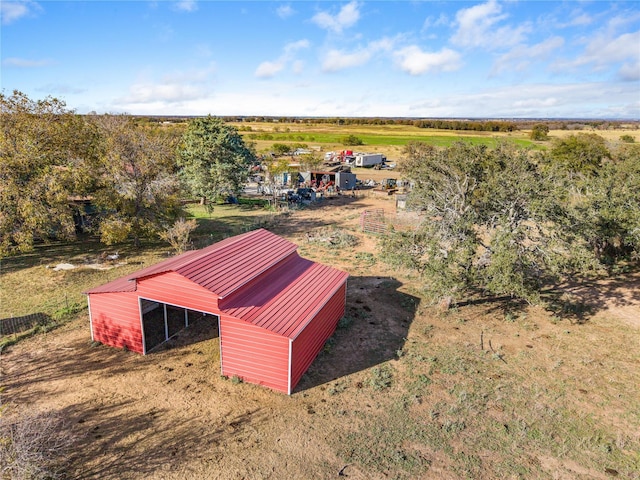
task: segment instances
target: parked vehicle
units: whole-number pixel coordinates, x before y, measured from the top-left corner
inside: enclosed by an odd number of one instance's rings
[[[374,154],[360,154],[355,157],[355,167],[373,167],[377,165],[383,165],[386,160],[386,158],[383,154],[378,153]]]

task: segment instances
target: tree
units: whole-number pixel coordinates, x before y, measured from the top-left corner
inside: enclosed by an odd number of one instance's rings
[[[507,143],[491,150],[484,146],[459,142],[446,149],[440,149],[420,143],[409,144],[405,151],[404,174],[416,185],[409,198],[409,204],[424,213],[424,219],[414,231],[394,232],[383,239],[382,246],[386,259],[418,271],[428,292],[434,300],[456,301],[474,291],[481,291],[497,295],[506,295],[533,303],[537,301],[540,289],[545,282],[573,269],[586,269],[593,265],[586,244],[575,231],[567,230],[566,193],[563,182],[538,167],[527,150],[519,150]]]
[[[275,205],[278,197],[277,190],[277,178],[283,174],[292,172],[289,160],[285,156],[277,159],[273,159],[266,164],[267,168],[266,183],[271,189],[273,205]]]
[[[617,152],[613,160],[605,162],[598,171],[598,177],[583,180],[583,188],[576,193],[570,204],[575,218],[574,224],[580,225],[581,234],[591,247],[597,257],[602,263],[611,268],[622,260],[640,259],[640,186],[640,147],[634,144],[625,146]]]
[[[279,156],[291,154],[292,150],[292,146],[286,144],[280,143],[274,143],[272,146],[272,150],[274,154]]]
[[[123,115],[108,115],[96,118],[103,138],[103,155],[98,165],[98,182],[93,201],[104,213],[99,229],[102,241],[108,244],[117,243],[126,239],[129,234],[133,235],[135,245],[139,247],[141,238],[154,236],[160,232],[164,224],[171,222],[180,214],[179,183],[174,175],[175,157],[175,145],[162,131],[156,131],[149,127],[137,126],[130,117]]]
[[[305,171],[312,171],[316,170],[321,166],[323,162],[323,158],[314,152],[308,154],[304,154],[300,156],[300,160],[301,168]]]
[[[549,127],[545,124],[537,124],[533,126],[530,134],[530,138],[535,141],[543,141],[548,139]]]
[[[8,254],[13,250],[26,251],[31,250],[35,240],[46,241],[51,238],[70,240],[75,237],[74,212],[70,200],[71,196],[85,194],[91,183],[91,164],[98,155],[98,134],[94,127],[72,111],[68,110],[64,102],[51,97],[36,101],[15,90],[10,97],[0,93],[0,256]]]
[[[226,194],[239,194],[247,177],[248,168],[255,160],[254,152],[246,146],[242,138],[234,127],[226,125],[222,120],[209,116],[191,120],[182,138],[178,151],[178,161],[181,175],[187,184],[192,193],[205,199],[213,199]]]
[[[342,144],[345,146],[359,146],[364,144],[363,140],[356,136],[352,134],[347,136],[342,139]]]
[[[560,164],[562,168],[574,173],[578,173],[590,175],[595,174],[601,165],[603,160],[611,158],[611,154],[607,148],[605,139],[597,134],[585,133],[578,133],[578,134],[555,140],[551,149],[551,157],[553,161]]]

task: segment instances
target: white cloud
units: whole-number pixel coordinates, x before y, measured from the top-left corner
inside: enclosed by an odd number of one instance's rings
[[[458,46],[494,49],[509,47],[523,42],[527,33],[531,32],[531,25],[527,23],[517,26],[498,26],[498,24],[507,19],[508,15],[502,13],[502,7],[494,0],[489,0],[488,2],[465,9],[459,10],[456,15],[457,30],[451,38],[452,43]]]
[[[178,104],[206,96],[210,90],[216,67],[212,64],[207,67],[199,70],[171,72],[165,75],[158,81],[144,78],[130,86],[128,95],[114,100],[118,107],[127,111],[132,111],[135,106],[160,103],[171,104]]]
[[[188,12],[192,12],[197,11],[198,7],[196,0],[181,0],[175,3],[175,8],[180,11]]]
[[[606,83],[594,82],[590,83],[545,84],[523,84],[449,95],[438,95],[407,106],[407,116],[457,117],[530,118],[556,117],[565,118],[637,118],[640,113],[636,90],[630,84],[616,85]]]
[[[34,10],[40,11],[42,7],[37,3],[29,0],[23,1],[4,1],[0,1],[0,11],[1,23],[4,25],[8,25],[21,18],[33,13]]]
[[[492,74],[497,74],[506,71],[525,71],[533,61],[543,61],[547,60],[564,45],[564,38],[557,36],[545,40],[537,44],[529,46],[525,45],[519,45],[513,48],[512,50],[498,58],[493,68]]]
[[[604,65],[629,59],[633,59],[637,60],[640,56],[640,30],[632,33],[626,33],[614,38],[610,38],[606,36],[595,37],[587,46],[584,55],[576,60],[579,63],[593,63],[597,65]]]
[[[273,61],[265,61],[260,64],[254,73],[255,76],[262,79],[271,78],[284,69],[285,69],[288,64],[293,63],[293,67],[292,69],[294,73],[299,73],[300,65],[294,62],[296,52],[303,49],[309,48],[310,44],[308,40],[303,39],[298,41],[286,44],[283,48],[283,52],[277,60]]]
[[[48,66],[54,63],[52,60],[45,59],[41,60],[34,60],[24,59],[15,57],[11,57],[3,60],[1,65],[5,67],[28,68],[36,68]]]
[[[330,50],[325,55],[322,64],[322,70],[325,72],[334,72],[345,69],[363,65],[369,61],[373,54],[370,50],[364,49],[349,53],[337,50]]]
[[[386,37],[384,37],[379,40],[373,41],[369,43],[364,47],[351,52],[335,49],[331,49],[325,53],[322,63],[322,70],[325,72],[334,72],[345,69],[364,65],[374,57],[379,52],[390,52],[394,47],[396,40]]]
[[[550,118],[554,117],[567,118],[637,118],[640,113],[636,88],[630,84],[612,84],[594,82],[590,83],[544,84],[515,85],[452,95],[439,97],[415,103],[409,109],[409,116],[425,116],[448,117],[462,116],[471,117]]]
[[[37,91],[46,93],[47,95],[54,94],[80,94],[89,91],[85,88],[81,88],[63,84],[55,84],[51,83],[42,86],[36,89]]]
[[[303,73],[305,65],[303,61],[299,60],[297,60],[292,63],[292,70],[294,74],[299,75]]]
[[[357,23],[360,17],[359,4],[355,0],[345,5],[344,5],[336,15],[332,15],[325,11],[320,12],[313,16],[311,20],[321,28],[329,30],[340,34],[345,28],[349,28]]]
[[[449,23],[449,19],[445,13],[441,13],[437,19],[431,16],[427,17],[424,22],[422,27],[422,31],[425,31],[431,28],[448,25]]]
[[[288,4],[284,4],[279,6],[276,11],[277,14],[280,18],[285,19],[293,15],[295,12],[292,7]]]
[[[621,78],[633,80],[637,78],[637,66],[640,62],[640,31],[613,36],[606,32],[596,35],[589,40],[582,54],[569,61],[558,62],[553,66],[558,70],[574,69],[590,65],[596,71],[604,71],[611,67],[618,68],[618,74]]]
[[[477,85],[464,92],[449,93],[435,92],[422,86],[418,91],[395,92],[393,96],[380,95],[379,91],[362,91],[355,93],[351,90],[341,91],[330,85],[325,92],[312,88],[296,88],[295,84],[261,83],[250,89],[213,93],[210,88],[197,97],[179,102],[170,102],[156,98],[146,103],[118,103],[116,110],[139,114],[205,115],[210,112],[219,115],[260,115],[375,116],[532,118],[551,117],[574,118],[637,118],[640,114],[640,103],[637,98],[637,88],[631,84],[584,83],[516,85],[485,89]]]
[[[255,72],[255,76],[259,78],[270,78],[274,76],[284,68],[284,62],[275,62],[265,61],[260,64],[257,68]]]
[[[456,70],[461,67],[461,58],[460,54],[448,48],[444,48],[438,52],[426,52],[416,45],[412,45],[403,48],[396,52],[395,56],[397,63],[402,70],[410,74],[415,76],[430,72],[448,72]]]
[[[593,23],[593,19],[590,15],[586,13],[581,13],[583,14],[575,14],[567,25],[568,26],[584,26],[589,25]]]
[[[624,63],[619,70],[618,74],[621,80],[628,82],[640,82],[640,61],[636,61],[635,63]]]
[[[289,43],[285,45],[284,49],[284,54],[287,59],[297,51],[299,50],[308,48],[310,45],[309,40],[303,39],[298,41]]]
[[[185,84],[161,84],[141,83],[130,86],[130,96],[126,99],[127,103],[135,103],[163,102],[172,103],[199,98],[203,95],[204,91],[196,86]]]

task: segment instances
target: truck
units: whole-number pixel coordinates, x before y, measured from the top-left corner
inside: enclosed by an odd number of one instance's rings
[[[355,158],[355,163],[354,163],[356,167],[373,167],[377,165],[382,165],[386,161],[386,157],[383,154],[377,153],[373,154],[358,154]]]

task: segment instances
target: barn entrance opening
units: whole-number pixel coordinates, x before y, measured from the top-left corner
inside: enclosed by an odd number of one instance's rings
[[[140,301],[140,308],[142,319],[142,324],[144,339],[144,354],[149,352],[170,339],[187,327],[195,323],[200,319],[207,316],[212,316],[217,319],[217,316],[177,306],[141,298]]]

